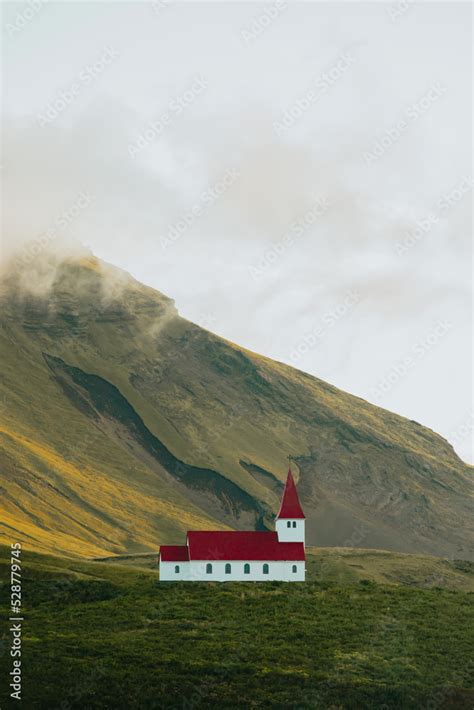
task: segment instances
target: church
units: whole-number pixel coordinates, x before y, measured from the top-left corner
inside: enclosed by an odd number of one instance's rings
[[[275,581],[300,582],[305,581],[305,517],[300,504],[293,476],[290,467],[287,477],[280,508],[275,524],[275,531],[188,531],[185,546],[161,545],[159,561],[160,581]]]

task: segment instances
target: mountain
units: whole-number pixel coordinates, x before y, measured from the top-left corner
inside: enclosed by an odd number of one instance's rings
[[[307,516],[307,541],[309,545],[376,548],[472,559],[472,468],[461,461],[445,439],[417,423],[381,409],[298,370],[241,348],[181,318],[172,300],[91,255],[60,259],[44,252],[33,260],[18,260],[3,271],[1,286],[1,460],[0,543],[20,539],[31,549],[50,553],[95,556],[156,550],[160,543],[182,542],[186,529],[271,528],[286,474],[285,460],[291,454],[300,497]]]

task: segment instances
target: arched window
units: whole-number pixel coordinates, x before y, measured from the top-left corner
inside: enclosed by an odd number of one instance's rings
[[[206,573],[208,574],[212,574],[212,565],[211,563],[207,563],[206,568]]]
[[[288,520],[287,523],[287,527],[290,528],[291,526],[291,521]]]
[[[264,565],[263,563],[263,574],[268,574],[269,572],[269,566],[266,562]]]
[[[178,565],[176,565],[175,568],[175,574],[179,574],[180,570],[180,566]]]
[[[250,564],[246,563],[244,565],[244,574],[250,574]]]
[[[297,572],[297,565],[295,564],[293,565],[292,566],[292,572],[295,573]]]
[[[231,572],[231,565],[230,563],[226,563],[225,568],[225,574],[230,574]]]
[[[292,526],[294,528],[296,528],[296,521],[293,521]]]

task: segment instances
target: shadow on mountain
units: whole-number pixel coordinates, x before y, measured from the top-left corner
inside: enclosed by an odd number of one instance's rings
[[[205,511],[211,505],[216,512],[216,516],[221,522],[236,528],[254,528],[258,530],[268,529],[265,520],[269,517],[270,511],[229,479],[215,471],[190,465],[176,458],[167,448],[146,426],[141,418],[127,400],[115,386],[99,376],[87,373],[79,368],[69,365],[60,358],[44,353],[42,354],[55,380],[71,403],[85,416],[89,418],[101,431],[154,470],[167,474],[178,485],[183,487],[183,493],[188,494],[192,490],[194,504]]]

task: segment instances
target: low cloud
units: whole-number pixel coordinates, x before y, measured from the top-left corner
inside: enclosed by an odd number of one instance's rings
[[[410,11],[380,11],[376,4],[281,3],[271,23],[242,2],[224,6],[157,2],[151,5],[120,3],[47,4],[8,40],[5,76],[3,258],[38,270],[38,254],[51,248],[57,256],[91,251],[173,298],[183,316],[196,321],[205,313],[211,316],[212,330],[253,350],[290,363],[293,349],[354,291],[359,300],[297,361],[299,367],[369,399],[374,382],[439,318],[453,322],[452,332],[426,358],[390,395],[385,404],[446,434],[455,429],[458,408],[468,409],[470,242],[471,207],[469,82],[470,50],[469,8],[460,4],[410,4]],[[85,68],[101,57],[105,46],[118,52],[55,118],[39,126],[37,116]],[[318,199],[329,205],[293,239],[292,226],[312,213]],[[282,133],[273,128],[300,96],[307,99]],[[381,150],[376,145],[409,110],[409,124]],[[328,88],[312,100],[307,87],[330,71]],[[230,170],[236,176],[215,199],[203,200]],[[451,384],[437,402],[434,385],[447,370]],[[31,61],[22,47],[27,38],[37,58],[36,79],[31,81]],[[24,281],[48,289],[52,276],[47,272]],[[156,122],[185,91],[172,121]],[[82,42],[67,43],[73,13]],[[257,20],[251,42],[243,42],[241,31]],[[263,264],[263,276],[253,279],[251,267]],[[17,20],[17,9],[7,8],[7,23]],[[334,68],[345,52],[355,59]],[[423,30],[423,62],[419,62],[421,26]],[[146,137],[144,132],[155,119],[155,129]],[[420,227],[432,213],[429,230]],[[379,153],[368,162],[366,153]]]

